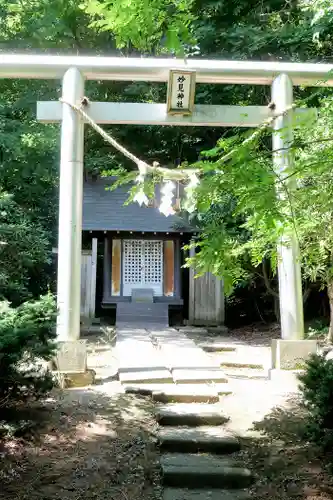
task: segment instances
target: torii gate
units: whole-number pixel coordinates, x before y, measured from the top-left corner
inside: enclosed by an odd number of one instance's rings
[[[254,127],[260,125],[267,118],[276,116],[274,121],[273,144],[273,167],[280,172],[292,165],[292,156],[287,153],[292,140],[291,112],[293,100],[293,85],[322,86],[333,87],[332,64],[318,64],[203,60],[187,59],[120,58],[75,56],[22,55],[0,54],[0,78],[50,79],[62,79],[63,101],[76,105],[84,96],[84,80],[110,80],[167,82],[171,70],[190,71],[196,72],[196,82],[203,83],[272,85],[272,99],[276,109],[257,106],[212,106],[196,105],[191,116],[168,115],[166,104],[91,103],[87,112],[98,123],[127,123],[163,125],[234,126]],[[45,122],[61,122],[60,197],[59,210],[58,261],[58,277],[57,292],[59,312],[57,326],[58,339],[76,341],[80,334],[80,292],[83,174],[84,124],[80,116],[65,102],[38,103],[37,118]],[[282,340],[302,339],[304,335],[301,273],[297,240],[295,236],[288,242],[279,244],[279,263],[278,267]]]

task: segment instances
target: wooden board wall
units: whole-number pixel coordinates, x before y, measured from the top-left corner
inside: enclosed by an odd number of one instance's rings
[[[174,264],[175,260],[174,249],[174,240],[168,240],[164,242],[164,296],[174,296],[174,275],[175,271]]]
[[[81,316],[87,318],[93,318],[95,314],[96,286],[97,260],[97,238],[92,238],[92,250],[82,250],[81,261]]]
[[[202,276],[196,277],[194,268],[190,268],[189,289],[189,320],[190,324],[203,326],[208,325],[220,325],[224,323],[224,300],[223,281],[210,273],[206,273]],[[193,247],[190,251],[190,256],[194,255]]]
[[[111,294],[114,296],[120,296],[121,278],[121,239],[112,239],[112,260],[111,283],[112,283],[111,290]]]

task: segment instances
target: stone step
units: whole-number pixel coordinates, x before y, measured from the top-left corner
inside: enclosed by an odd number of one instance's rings
[[[183,385],[185,386],[175,385],[169,388],[162,388],[162,386],[160,390],[153,392],[152,397],[154,401],[162,403],[174,402],[185,403],[215,403],[219,401],[219,395],[216,389],[204,386],[200,388],[200,385],[192,386],[188,384]]]
[[[190,334],[195,333],[199,335],[203,335],[203,336],[207,335],[208,331],[207,328],[187,325],[187,326],[176,327],[179,332],[187,334],[188,333]]]
[[[154,316],[158,315],[167,316],[168,314],[168,309],[166,308],[158,308],[152,307],[156,305],[154,304],[150,305],[145,303],[137,303],[133,304],[130,304],[124,308],[122,309],[118,309],[117,315],[136,314],[134,313],[147,316]]]
[[[201,348],[207,352],[235,352],[237,348],[235,345],[226,343],[224,342],[203,342],[199,344],[200,349]]]
[[[157,435],[161,449],[173,452],[186,452],[190,453],[207,452],[218,454],[223,454],[232,453],[240,450],[240,444],[238,439],[230,433],[219,427],[203,427],[195,428],[173,427],[160,428]]]
[[[144,288],[140,289],[136,289],[132,290],[132,302],[144,302],[153,303],[154,294],[153,290],[149,289],[145,289]]]
[[[137,320],[137,322],[144,323],[148,324],[147,328],[151,327],[151,325],[158,324],[160,320],[164,322],[168,320],[168,316],[161,315],[161,314],[148,315],[132,312],[134,313],[128,314],[119,314],[117,317],[117,322],[128,322]]]
[[[219,360],[211,357],[196,345],[194,341],[175,329],[169,328],[168,329],[156,331],[151,330],[151,336],[154,337],[159,347],[167,366],[169,369],[194,370],[200,369],[205,370],[220,369]]]
[[[261,369],[265,369],[265,364],[259,356],[257,357],[242,355],[237,354],[239,353],[231,353],[223,352],[218,357],[219,361],[222,368],[228,367],[235,368],[240,368]]]
[[[192,369],[188,368],[184,369],[176,368],[172,370],[172,374],[173,380],[177,383],[185,383],[206,382],[210,382],[227,383],[228,379],[224,372],[220,369]]]
[[[221,412],[221,406],[200,404],[170,404],[157,407],[156,418],[160,425],[167,426],[189,426],[194,427],[203,425],[204,426],[216,426],[223,425],[230,420]]]
[[[138,310],[161,311],[168,311],[169,305],[165,303],[160,302],[150,303],[152,304],[147,303],[143,303],[137,302],[133,301],[135,302],[121,302],[117,304],[117,311]]]
[[[268,369],[260,369],[244,367],[239,368],[235,367],[225,367],[224,369],[225,373],[229,378],[240,379],[263,380],[268,379]]]
[[[248,492],[243,490],[223,490],[219,489],[209,490],[194,490],[175,488],[165,488],[163,492],[163,500],[249,500],[250,497]]]
[[[228,332],[228,328],[227,327],[223,325],[218,325],[220,326],[213,326],[207,327],[208,334],[209,333],[215,335],[219,335],[224,334],[224,335]]]
[[[117,338],[115,352],[119,368],[119,373],[135,372],[142,371],[158,371],[166,369],[164,361],[158,350],[153,345],[150,338],[145,329],[139,329],[134,327],[130,328],[117,328]]]
[[[207,487],[216,488],[245,488],[251,485],[253,481],[253,477],[250,471],[245,468],[239,467],[229,458],[224,458],[208,455],[176,454],[166,454],[161,457],[160,461],[162,470],[162,483],[166,486],[196,488],[202,489]]]
[[[120,321],[117,320],[117,326],[123,328],[129,329],[132,328],[132,329],[139,328],[145,329],[156,328],[163,328],[167,326],[168,322],[167,320],[160,320],[156,319],[156,321],[148,324],[147,322],[142,322],[141,320],[139,321],[138,317],[133,317],[132,319],[126,320],[125,319]]]
[[[139,384],[135,385],[133,384],[130,386],[125,386],[125,393],[147,394],[151,395],[154,401],[165,403],[171,402],[190,403],[214,403],[219,401],[219,392],[216,388],[201,384],[196,384],[192,385],[188,384],[180,385],[182,384]]]
[[[169,370],[164,369],[158,370],[152,370],[146,369],[148,370],[128,371],[123,370],[119,372],[119,379],[122,384],[136,383],[141,384],[151,384],[172,383],[173,379],[171,374]]]

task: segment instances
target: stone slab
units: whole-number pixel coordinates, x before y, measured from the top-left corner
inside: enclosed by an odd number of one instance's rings
[[[165,403],[170,402],[195,403],[193,402],[214,403],[219,401],[218,390],[210,386],[202,384],[193,384],[195,385],[187,384],[164,384],[124,384],[125,393],[134,393],[144,395],[150,395],[154,401]]]
[[[264,369],[265,367],[264,361],[260,355],[255,355],[249,350],[248,354],[244,353],[245,352],[240,353],[236,352],[224,352],[218,355],[219,362],[222,368],[241,368],[260,369]]]
[[[274,369],[291,370],[303,368],[306,360],[308,359],[310,355],[318,352],[318,342],[315,340],[291,340],[273,339],[271,345],[272,359],[272,363],[271,367]]]
[[[209,382],[227,383],[228,379],[224,372],[219,369],[213,369],[209,370],[205,369],[173,369],[172,374],[173,380],[177,383]]]
[[[222,413],[220,406],[201,404],[168,404],[170,405],[160,406],[156,412],[156,418],[160,425],[169,426],[194,426],[192,427],[203,425],[216,426],[223,425],[230,420]]]
[[[208,333],[212,334],[216,334],[216,335],[220,334],[224,334],[228,332],[228,328],[226,326],[222,325],[218,326],[215,326],[207,327]]]
[[[138,385],[123,385],[124,391],[127,394],[134,394],[143,396],[147,396],[151,397],[152,395],[152,389],[151,389],[148,384],[145,388],[140,384],[136,384]]]
[[[177,454],[163,454],[160,460],[162,471],[162,479],[163,485],[177,487],[203,488],[207,487],[218,488],[245,488],[249,486],[253,483],[253,477],[251,473],[248,469],[239,467],[229,458],[221,458],[209,455]]]
[[[165,488],[163,492],[163,500],[247,500],[250,498],[249,493],[243,490],[231,491],[218,489],[210,490],[204,489],[206,490],[180,489],[182,488]]]
[[[189,325],[181,327],[180,328],[179,326],[178,331],[186,334],[187,333],[195,333],[203,335],[207,335],[208,331],[207,328],[202,327],[198,327]]]
[[[203,349],[204,351],[209,352],[235,352],[237,348],[236,345],[229,344],[224,342],[204,342],[199,344],[199,347]]]
[[[170,402],[189,403],[214,403],[219,401],[219,396],[227,396],[233,393],[232,388],[229,383],[215,384],[210,385],[206,384],[175,384],[161,383],[159,380],[159,383],[134,383],[136,382],[122,384],[126,394],[127,393],[138,394],[151,396],[156,401],[164,403]]]
[[[136,302],[153,303],[153,297],[154,293],[152,289],[133,289],[132,292],[132,302]]]
[[[226,375],[229,379],[233,379],[256,380],[268,380],[268,369],[259,369],[239,367],[227,367],[224,370]]]
[[[129,371],[166,370],[166,366],[159,351],[153,344],[149,335],[145,329],[133,328],[117,328],[116,355],[119,369],[119,373],[122,371],[128,372]]]
[[[219,401],[219,396],[218,392],[214,387],[210,387],[202,384],[190,385],[192,384],[177,385],[175,384],[169,387],[165,386],[152,392],[152,397],[154,401],[165,403],[171,402],[190,403],[215,403]]]
[[[84,373],[87,369],[87,349],[86,340],[80,339],[82,340],[70,341],[59,341],[57,344],[58,348],[54,359],[54,363],[57,371],[65,373]]]
[[[239,441],[235,436],[219,427],[205,427],[203,426],[198,428],[168,427],[159,429],[157,436],[159,441],[160,449],[169,451],[193,453],[202,452],[208,452],[218,454],[223,454],[232,453],[240,450],[240,445]]]
[[[169,370],[145,370],[131,371],[119,370],[119,379],[122,384],[135,383],[150,383],[154,384],[159,383],[173,383],[173,378]]]
[[[194,369],[198,368],[210,370],[214,367],[218,368],[219,366],[218,360],[214,359],[197,346],[194,341],[181,332],[171,328],[163,330],[150,330],[151,335],[156,341],[168,369]]]

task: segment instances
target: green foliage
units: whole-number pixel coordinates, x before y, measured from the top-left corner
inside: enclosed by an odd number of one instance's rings
[[[79,54],[125,55],[158,54],[163,51],[223,59],[290,60],[324,60],[332,56],[332,10],[329,0],[289,2],[282,0],[257,1],[203,0],[166,1],[148,0],[42,0],[10,1],[0,0],[0,41],[2,50],[58,51]],[[330,173],[327,164],[325,172],[311,170],[310,165],[314,158],[330,162],[330,142],[322,151],[321,147],[295,147],[297,173],[297,181],[307,188],[302,192],[298,191],[292,200],[297,222],[285,215],[291,208],[275,201],[276,176],[271,172],[269,136],[262,136],[247,148],[239,147],[244,137],[236,130],[194,127],[145,127],[112,125],[112,133],[140,158],[166,166],[174,167],[186,161],[190,163],[203,159],[199,152],[210,150],[222,135],[223,139],[201,165],[203,182],[198,192],[198,212],[185,219],[201,231],[197,264],[200,270],[212,269],[216,274],[224,274],[228,290],[256,276],[262,258],[271,260],[273,273],[276,267],[275,244],[282,231],[288,231],[296,224],[302,251],[304,276],[326,282],[330,273],[330,219]],[[23,236],[22,251],[15,253],[15,245],[6,241],[6,249],[0,249],[0,296],[19,301],[45,290],[48,277],[42,283],[40,278],[33,280],[32,276],[44,276],[51,245],[55,243],[56,231],[58,170],[58,126],[37,124],[35,120],[35,100],[57,99],[61,90],[58,82],[2,80],[0,112],[0,191],[9,193],[11,202],[11,230]],[[141,82],[87,82],[87,94],[93,101],[165,102],[166,89],[164,84]],[[267,104],[270,100],[269,87],[197,84],[195,102],[203,104]],[[128,171],[134,169],[121,155],[109,148],[95,132],[87,128],[85,162],[86,171],[96,173],[123,165]],[[326,115],[314,127],[298,134],[302,141],[311,142],[313,136],[328,135],[332,125],[329,104]],[[222,169],[217,160],[234,147],[238,152]],[[308,103],[317,106],[320,101],[330,100],[330,91],[323,90]],[[308,89],[296,89],[297,97],[305,100],[313,92]],[[321,200],[320,209],[306,201],[310,198]],[[10,265],[10,252],[16,257]]]
[[[195,17],[191,11],[193,0],[92,0],[85,0],[81,6],[93,19],[91,26],[98,30],[111,32],[114,36],[118,49],[133,47],[142,52],[150,51],[173,51],[178,54],[184,53],[184,46],[193,45],[195,41],[191,33],[191,24]]]
[[[54,330],[56,314],[56,307],[54,299],[50,294],[36,301],[26,302],[17,308],[11,308],[7,302],[0,302],[0,405],[12,400],[20,400],[30,397],[39,397],[52,388],[52,379],[48,371],[41,371],[41,361],[50,360],[55,351],[55,335]]]
[[[299,378],[301,383],[300,387],[302,395],[303,403],[307,411],[308,419],[307,432],[310,439],[326,449],[331,449],[333,442],[333,360],[326,360],[323,356],[317,355],[312,355],[310,359],[306,362],[305,372]]]
[[[49,263],[50,255],[50,246],[47,233],[41,224],[36,221],[32,221],[28,213],[19,205],[14,201],[13,196],[0,192],[0,300],[6,299],[15,304],[19,303],[30,297],[30,282],[33,270],[37,268],[43,269],[44,266]]]
[[[333,235],[332,230],[333,205],[332,178],[333,142],[330,135],[333,125],[333,100],[331,91],[327,91],[326,99],[320,100],[320,109],[316,120],[294,122],[295,137],[292,147],[296,165],[287,168],[282,175],[274,171],[270,151],[267,146],[272,131],[268,129],[253,135],[243,134],[220,140],[213,150],[205,154],[208,159],[195,164],[201,171],[201,182],[195,194],[198,214],[206,216],[203,230],[198,243],[199,251],[193,261],[201,271],[210,271],[224,277],[228,290],[243,281],[249,268],[248,260],[255,269],[266,259],[271,260],[271,268],[275,271],[277,262],[277,245],[282,236],[290,236],[295,232],[301,251],[301,261],[304,277],[313,281],[320,280],[324,285],[330,281],[333,273],[332,262]],[[210,217],[214,206],[225,207],[223,218]],[[229,224],[230,216],[234,222]]]
[[[331,0],[312,0],[311,2],[304,0],[301,3],[304,12],[310,16],[311,20],[311,26],[313,34],[313,40],[319,50],[323,51],[331,48],[332,40],[331,31],[332,33],[333,19],[333,6]]]
[[[305,337],[309,339],[325,339],[327,336],[328,332],[328,328],[327,321],[323,321],[322,319],[316,318],[315,320],[311,321],[311,323],[308,327],[305,333]]]

